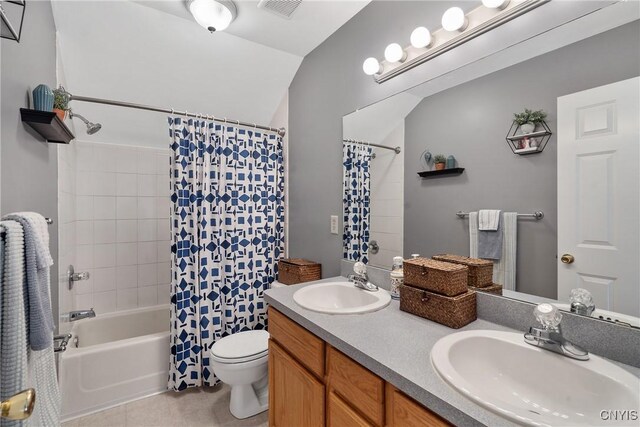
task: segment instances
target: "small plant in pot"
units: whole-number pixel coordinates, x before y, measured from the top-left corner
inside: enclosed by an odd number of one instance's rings
[[[522,134],[526,134],[533,133],[537,125],[545,120],[548,114],[542,110],[533,111],[529,109],[525,109],[524,112],[514,114],[514,122],[519,125],[520,130]]]
[[[441,170],[445,169],[446,159],[445,155],[440,154],[433,156],[433,160],[435,165],[435,169],[437,170]]]
[[[69,96],[65,89],[61,86],[57,89],[53,90],[54,97],[54,101],[53,110],[55,112],[59,119],[63,121],[66,118],[67,112],[69,109],[68,105],[69,101]]]

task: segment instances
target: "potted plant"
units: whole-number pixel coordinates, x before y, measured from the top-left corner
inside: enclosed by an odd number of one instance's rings
[[[441,170],[445,169],[446,159],[445,155],[439,154],[433,157],[435,165],[436,170]]]
[[[535,132],[536,125],[544,121],[547,117],[547,113],[542,110],[533,111],[529,109],[525,109],[524,112],[514,114],[514,121],[519,127],[522,134],[529,134]]]
[[[68,94],[64,88],[61,86],[57,89],[53,90],[54,97],[53,110],[56,114],[60,120],[65,120],[68,109],[69,98]]]

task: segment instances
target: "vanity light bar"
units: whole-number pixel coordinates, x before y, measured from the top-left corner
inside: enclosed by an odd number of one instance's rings
[[[465,16],[466,22],[462,30],[456,31],[447,31],[441,28],[432,33],[431,44],[424,48],[417,48],[411,45],[404,49],[404,58],[397,62],[382,61],[379,66],[379,72],[373,75],[376,82],[381,83],[417,66],[464,43],[542,5],[551,0],[511,0],[502,8],[490,8],[483,5],[472,10]]]

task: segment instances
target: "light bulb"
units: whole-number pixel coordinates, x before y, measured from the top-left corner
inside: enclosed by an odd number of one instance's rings
[[[442,26],[445,30],[450,32],[457,31],[462,31],[468,26],[468,21],[462,9],[458,7],[452,7],[447,10],[443,15],[442,20]]]
[[[390,43],[386,48],[384,54],[386,61],[391,62],[403,62],[406,58],[406,53],[400,45],[396,43]]]
[[[228,0],[189,0],[187,4],[190,11],[197,23],[211,32],[220,31],[225,30],[234,19],[236,14],[236,9],[234,3]]]
[[[381,67],[379,62],[376,58],[372,57],[368,57],[363,63],[363,69],[364,73],[368,75],[372,75],[377,74],[381,72]]]
[[[482,4],[486,7],[492,9],[503,9],[509,4],[510,0],[482,0]]]
[[[429,47],[432,43],[432,37],[430,31],[425,27],[418,27],[412,31],[410,38],[411,45],[416,48],[422,48]]]

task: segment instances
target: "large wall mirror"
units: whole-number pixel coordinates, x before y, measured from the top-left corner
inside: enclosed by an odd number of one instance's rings
[[[493,70],[464,67],[344,116],[343,121],[344,259],[390,268],[393,256],[454,254],[494,259],[494,281],[503,286],[503,295],[533,302],[552,301],[568,311],[572,289],[586,289],[595,303],[595,310],[586,314],[614,321],[626,326],[640,327],[640,183],[639,88],[640,60],[639,21],[635,20],[553,50],[538,49],[528,40],[528,49],[546,52],[521,61],[493,61]],[[514,115],[527,109],[544,111],[547,116],[533,130],[513,125]],[[499,210],[499,233],[479,229],[493,210]],[[440,173],[418,174],[437,170],[433,159],[439,154],[445,156],[445,168],[463,168]],[[538,35],[539,48],[549,39]]]

